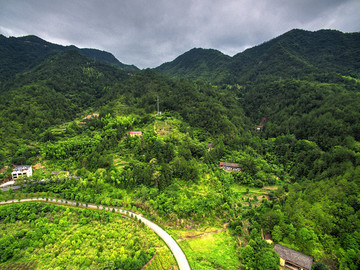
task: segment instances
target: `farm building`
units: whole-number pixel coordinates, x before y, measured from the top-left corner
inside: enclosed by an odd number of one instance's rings
[[[309,256],[294,250],[278,244],[276,244],[274,248],[275,252],[277,252],[280,257],[280,265],[284,267],[286,267],[290,269],[294,269],[299,270],[297,269],[312,270],[313,258]]]
[[[239,164],[235,163],[221,162],[220,163],[220,169],[222,169],[226,171],[241,171]]]
[[[23,165],[15,167],[11,174],[12,175],[12,179],[15,180],[20,177],[29,177],[31,176],[33,172],[32,171],[32,166],[30,165]]]

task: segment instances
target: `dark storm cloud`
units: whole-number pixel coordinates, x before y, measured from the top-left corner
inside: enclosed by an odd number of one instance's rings
[[[360,31],[360,0],[255,0],[184,0],[180,1],[170,0],[103,0],[0,0],[0,34],[17,36],[33,34],[52,42],[66,45],[73,44],[79,47],[89,47],[101,49],[111,52],[122,62],[136,65],[142,68],[147,67],[154,67],[166,61],[170,61],[180,54],[194,47],[214,48],[231,55],[242,51],[246,48],[266,41],[294,28],[313,30],[328,28],[336,29],[347,32]]]

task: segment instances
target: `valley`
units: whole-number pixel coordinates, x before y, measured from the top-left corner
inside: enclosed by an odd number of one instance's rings
[[[0,183],[13,180],[23,189],[0,191],[0,201],[20,200],[28,198],[52,198],[62,204],[72,201],[77,206],[100,205],[110,209],[124,209],[141,215],[158,225],[174,239],[186,256],[191,269],[279,269],[281,259],[273,247],[278,244],[312,258],[315,269],[358,269],[360,265],[360,71],[359,47],[360,34],[326,30],[312,32],[295,29],[276,38],[231,57],[214,50],[194,49],[157,68],[140,70],[133,66],[121,65],[106,53],[88,51],[52,44],[32,36],[19,38],[0,38],[0,52],[12,47],[11,55],[0,58]],[[116,213],[38,202],[0,205],[0,269],[45,269],[58,267],[66,259],[66,269],[181,269],[168,248],[156,235],[136,219],[126,219]],[[13,170],[20,165],[31,165],[32,176],[12,178]],[[129,233],[137,238],[131,244]]]

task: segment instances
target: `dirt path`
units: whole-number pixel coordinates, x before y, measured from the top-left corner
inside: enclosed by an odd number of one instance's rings
[[[153,257],[140,269],[143,270],[150,264],[151,264],[156,257],[157,255],[157,253],[155,253]]]

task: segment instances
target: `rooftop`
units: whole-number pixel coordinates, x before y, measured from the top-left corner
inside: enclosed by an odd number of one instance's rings
[[[31,167],[31,165],[21,165],[16,167],[12,170],[15,171],[26,171],[30,169]]]
[[[220,162],[220,166],[233,167],[238,168],[239,166],[239,164],[235,163],[224,162]]]
[[[286,247],[279,244],[275,244],[274,250],[278,253],[280,257],[286,261],[288,261],[302,267],[303,268],[310,269],[312,268],[313,258],[309,256],[295,250]]]

